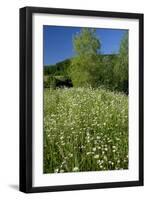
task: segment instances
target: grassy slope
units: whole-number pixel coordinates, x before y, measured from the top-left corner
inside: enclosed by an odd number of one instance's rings
[[[52,90],[46,89],[44,93],[44,173],[61,172],[84,171],[108,170],[121,169],[128,169],[128,97],[120,93],[115,93],[100,89],[92,89],[72,88],[70,89],[62,89]]]

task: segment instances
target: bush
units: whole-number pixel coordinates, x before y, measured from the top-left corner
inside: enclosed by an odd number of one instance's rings
[[[45,76],[44,79],[44,88],[53,88],[53,89],[57,88],[68,87],[72,87],[73,85],[71,79],[67,78],[69,77],[59,76]]]
[[[46,76],[48,77],[44,78],[44,88],[56,88],[56,80],[54,76]]]

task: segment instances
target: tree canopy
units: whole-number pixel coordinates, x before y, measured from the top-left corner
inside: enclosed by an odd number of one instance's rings
[[[115,76],[117,88],[120,90],[124,91],[124,92],[128,93],[128,34],[126,31],[126,33],[122,39],[120,46],[118,60],[117,58],[117,62],[114,69]]]
[[[69,73],[74,86],[77,87],[85,87],[90,86],[95,87],[97,84],[98,77],[99,67],[98,63],[99,59],[98,55],[100,47],[100,42],[98,38],[96,36],[96,30],[94,29],[86,28],[82,28],[80,32],[81,33],[76,34],[73,39],[73,44],[76,55],[75,56],[72,60],[71,63],[70,73]]]

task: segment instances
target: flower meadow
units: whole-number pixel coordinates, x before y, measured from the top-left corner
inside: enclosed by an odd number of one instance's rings
[[[58,89],[44,89],[44,136],[43,165],[44,173],[52,173],[75,172],[91,171],[110,170],[115,170],[128,169],[128,96],[123,93],[113,92],[104,89],[96,88],[98,89],[86,88],[62,88]]]

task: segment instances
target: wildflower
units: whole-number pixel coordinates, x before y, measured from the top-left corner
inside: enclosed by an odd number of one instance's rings
[[[91,152],[87,152],[86,155],[91,155],[93,153]]]
[[[55,169],[54,172],[54,173],[58,173],[59,171],[59,169]]]
[[[101,137],[99,136],[97,136],[98,141]]]
[[[99,157],[98,153],[97,155],[94,155],[95,160],[96,159],[100,158]]]
[[[107,156],[104,156],[104,160],[108,161],[107,160]]]
[[[75,172],[79,171],[79,168],[78,167],[74,167],[72,171]]]
[[[61,136],[60,139],[63,140],[64,138],[64,136]]]
[[[69,155],[70,158],[74,156],[73,155],[71,152]]]
[[[96,151],[96,147],[95,146],[92,150],[95,152]]]

